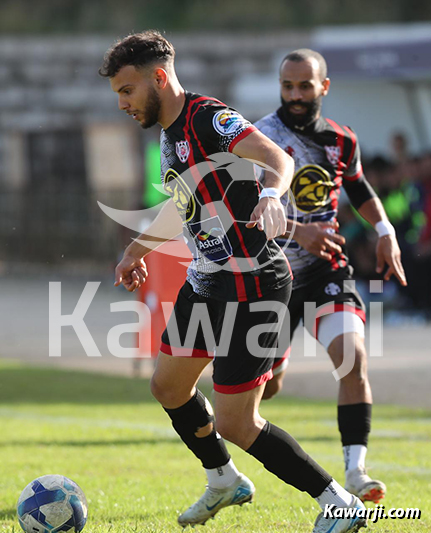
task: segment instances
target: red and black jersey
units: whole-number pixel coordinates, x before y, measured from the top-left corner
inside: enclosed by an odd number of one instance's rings
[[[286,259],[279,246],[273,241],[268,241],[264,233],[255,228],[249,229],[245,227],[253,210],[258,202],[259,184],[255,178],[252,163],[231,154],[235,144],[257,129],[236,111],[214,98],[186,92],[185,105],[180,115],[171,126],[161,132],[161,158],[162,180],[165,189],[172,198],[183,221],[185,238],[194,258],[189,267],[187,279],[196,293],[202,296],[227,301],[243,301],[254,300],[290,282],[290,270]]]
[[[281,201],[286,205],[288,217],[303,223],[322,221],[336,221],[339,198],[342,185],[347,189],[352,184],[364,180],[358,143],[356,135],[350,127],[340,125],[332,120],[321,117],[311,125],[304,128],[290,128],[283,122],[280,110],[263,118],[256,123],[258,129],[291,155],[295,162],[295,173],[291,186],[291,203],[285,194]],[[294,234],[292,240],[277,240],[283,248],[291,266],[294,278],[293,287],[295,289],[308,284],[320,274],[329,270],[337,270],[348,265],[348,259],[345,253],[334,253],[331,262],[319,258],[302,248],[294,239]]]

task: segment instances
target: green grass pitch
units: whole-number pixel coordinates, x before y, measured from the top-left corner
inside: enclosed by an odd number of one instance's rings
[[[16,516],[15,505],[21,491],[32,479],[42,475],[60,473],[76,481],[85,492],[89,503],[89,518],[83,533],[164,533],[181,531],[176,522],[177,515],[202,494],[206,479],[198,462],[175,435],[163,410],[151,397],[147,380],[25,366],[0,360],[0,533],[21,532]],[[382,479],[388,485],[388,494],[383,503],[387,507],[419,507],[422,512],[422,520],[385,520],[370,525],[369,532],[431,532],[431,413],[424,410],[390,406],[375,406],[368,461],[372,476]],[[309,533],[319,510],[314,500],[286,485],[264,470],[259,463],[231,444],[230,450],[238,467],[254,481],[257,491],[254,504],[222,510],[202,531],[206,533],[217,532],[260,533],[265,532]],[[291,433],[311,455],[342,483],[344,483],[342,455],[337,427],[335,402],[319,402],[280,397],[262,405],[262,415]]]

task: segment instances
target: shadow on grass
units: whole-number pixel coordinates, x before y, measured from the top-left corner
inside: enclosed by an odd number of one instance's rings
[[[132,378],[73,370],[25,366],[10,366],[2,367],[0,359],[0,403],[9,406],[15,404],[58,404],[62,403],[86,405],[101,405],[157,403],[150,391],[150,384],[148,379]],[[207,385],[200,389],[206,394],[211,394]]]
[[[106,405],[125,404],[134,405],[148,403],[157,403],[151,394],[149,380],[71,370],[28,366],[22,365],[2,366],[0,358],[0,404],[8,406],[22,404],[56,404],[63,403],[85,405]],[[295,420],[294,412],[300,417],[304,412],[304,408],[309,410],[315,407],[320,413],[322,409],[333,409],[336,401],[320,401],[281,395],[273,400],[263,402],[262,407],[266,406],[274,408],[281,407]],[[374,409],[375,420],[396,420],[402,418],[431,419],[431,410],[405,407],[378,405]],[[199,386],[203,393],[209,397],[211,388],[207,383],[204,387]],[[296,411],[288,411],[292,408]]]
[[[18,440],[11,440],[6,442],[0,443],[0,448],[5,447],[17,447],[21,446],[28,447],[63,447],[102,447],[119,446],[142,445],[152,445],[157,446],[163,444],[179,444],[183,445],[182,441],[175,435],[171,437],[163,437],[157,438],[153,437],[129,440],[123,440],[119,439],[111,440],[94,440],[72,441],[29,441],[28,439]]]
[[[71,370],[64,370],[23,366],[10,368],[0,368],[0,404],[55,404],[62,403],[85,404],[133,404],[155,402],[150,392],[149,381],[145,379],[137,379]]]

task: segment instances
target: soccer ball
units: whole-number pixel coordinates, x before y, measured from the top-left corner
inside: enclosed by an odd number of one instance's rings
[[[27,533],[34,533],[81,532],[87,520],[87,503],[84,493],[75,482],[61,475],[46,475],[36,479],[27,485],[19,497],[17,508],[19,522],[23,530]]]

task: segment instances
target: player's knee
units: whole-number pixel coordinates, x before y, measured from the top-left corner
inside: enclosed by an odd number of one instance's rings
[[[365,350],[355,349],[354,360],[352,368],[350,372],[346,376],[342,378],[345,382],[353,382],[364,383],[368,380],[367,373],[367,363],[366,354]]]
[[[241,436],[241,431],[240,426],[236,420],[225,417],[216,418],[216,429],[219,434],[226,440],[240,446]]]
[[[153,376],[150,383],[150,387],[151,393],[156,400],[163,404],[163,400],[166,393],[166,391],[161,385],[155,377],[156,376]]]
[[[170,387],[166,387],[163,382],[154,375],[151,380],[150,387],[151,392],[153,396],[159,403],[165,407],[169,408],[173,408],[181,406],[183,402],[181,400],[178,396],[178,392]]]
[[[242,418],[236,417],[228,418],[230,417],[216,417],[216,430],[224,439],[232,443],[245,450],[251,445],[250,439],[250,435],[256,433],[256,424],[251,420],[246,417]]]

